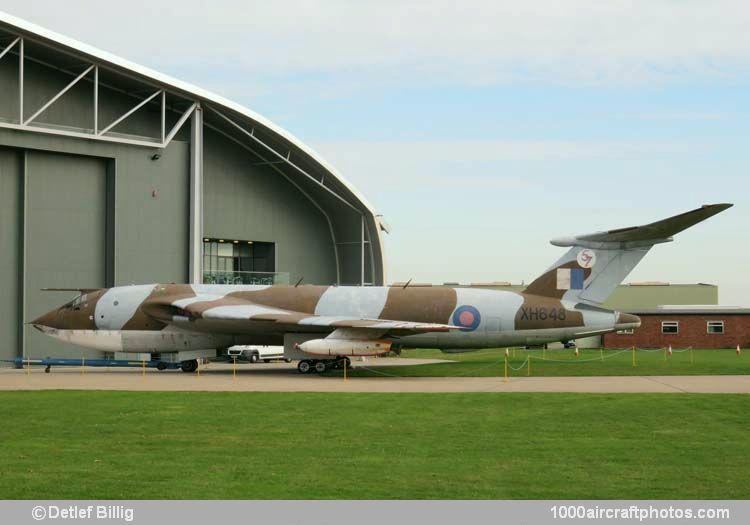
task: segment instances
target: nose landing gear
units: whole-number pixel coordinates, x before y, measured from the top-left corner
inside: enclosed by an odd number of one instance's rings
[[[194,359],[193,360],[183,361],[182,361],[181,365],[181,369],[183,372],[190,373],[196,372],[198,368],[198,361]]]

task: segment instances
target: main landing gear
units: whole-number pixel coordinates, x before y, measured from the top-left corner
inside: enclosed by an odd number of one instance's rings
[[[332,369],[342,369],[345,367],[350,370],[351,366],[351,360],[347,357],[342,357],[326,360],[300,360],[297,367],[299,373],[304,374],[315,372],[321,374]]]

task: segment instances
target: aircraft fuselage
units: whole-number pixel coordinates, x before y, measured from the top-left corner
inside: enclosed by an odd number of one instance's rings
[[[448,331],[385,336],[400,348],[437,348],[449,351],[466,351],[483,348],[543,344],[640,326],[640,320],[635,316],[580,303],[573,303],[560,299],[516,292],[442,287],[379,287],[259,285],[195,285],[153,284],[109,288],[85,293],[73,301],[36,319],[33,324],[48,335],[76,344],[105,351],[164,352],[228,347],[237,344],[282,344],[286,333],[319,334],[323,337],[337,329],[336,318],[402,321],[445,324],[457,327]],[[262,315],[255,315],[252,305],[247,307],[247,319],[229,321],[206,315],[224,308],[241,308],[240,301],[249,303],[269,312],[274,309],[295,312],[294,324],[264,319]],[[191,315],[185,315],[184,307],[191,305]]]

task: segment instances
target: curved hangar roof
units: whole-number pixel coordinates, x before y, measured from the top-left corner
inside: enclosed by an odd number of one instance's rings
[[[172,131],[163,124],[161,138],[128,135],[107,129],[72,130],[38,124],[22,114],[17,123],[0,122],[0,127],[29,131],[119,142],[148,147],[163,148],[176,136],[195,106],[202,109],[204,125],[246,148],[288,179],[326,215],[340,259],[343,246],[362,248],[362,275],[366,263],[370,284],[384,284],[385,276],[381,231],[388,231],[387,226],[362,194],[330,164],[311,148],[284,129],[245,107],[213,93],[64,36],[0,11],[0,60],[6,53],[21,54],[28,60],[47,65],[55,64],[54,55],[63,54],[81,60],[79,66],[54,67],[75,79],[71,85],[90,72],[82,67],[88,66],[95,70],[99,85],[109,87],[130,95],[137,93],[144,105],[158,103],[161,95],[164,112],[173,114],[162,119],[170,122]],[[350,279],[339,276],[343,284],[353,284]],[[157,91],[149,97],[149,89]]]

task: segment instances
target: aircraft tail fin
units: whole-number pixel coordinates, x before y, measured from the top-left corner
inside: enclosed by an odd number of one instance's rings
[[[733,204],[711,204],[671,217],[645,225],[617,229],[572,237],[554,239],[550,242],[556,246],[571,247],[563,256],[525,289],[524,293],[575,301],[597,304],[602,304],[655,244],[673,241],[672,236],[729,208]]]

